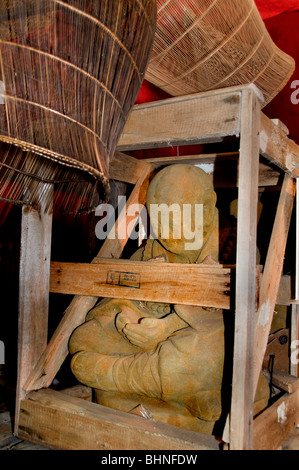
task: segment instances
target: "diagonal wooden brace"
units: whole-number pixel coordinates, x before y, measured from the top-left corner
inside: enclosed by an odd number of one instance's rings
[[[286,246],[296,190],[296,181],[286,173],[285,175],[273,229],[264,270],[260,288],[260,293],[259,306],[257,314],[257,320],[255,332],[254,355],[254,390],[256,391],[260,372],[262,368],[262,364],[266,350],[267,344],[272,322],[274,309],[276,302],[283,266]]]

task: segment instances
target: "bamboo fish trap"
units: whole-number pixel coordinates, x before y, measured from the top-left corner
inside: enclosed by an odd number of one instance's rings
[[[44,192],[40,185],[53,183],[56,190],[56,201],[63,208],[69,211],[88,210],[98,203],[97,196],[99,190],[104,196],[109,190],[109,164],[129,113],[136,100],[144,75],[153,41],[156,22],[156,0],[5,0],[0,3],[0,142],[0,198],[12,202],[22,204],[38,204]]]
[[[279,49],[273,42],[267,31],[263,21],[253,0],[157,0],[157,25],[155,39],[146,75],[146,79],[170,94],[175,96],[252,83],[258,87],[264,96],[264,105],[268,104],[280,90],[284,87],[294,71],[294,60]]]

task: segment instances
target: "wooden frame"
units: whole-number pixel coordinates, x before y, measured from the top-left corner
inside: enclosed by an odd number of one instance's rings
[[[228,430],[224,439],[232,450],[277,448],[290,434],[299,422],[299,392],[297,378],[281,399],[254,419],[253,414],[253,402],[257,381],[265,351],[281,277],[286,241],[295,195],[295,181],[299,176],[299,147],[288,138],[282,125],[272,122],[261,112],[259,91],[253,86],[226,89],[135,106],[127,123],[111,166],[110,177],[135,185],[126,206],[136,202],[143,204],[151,175],[158,166],[185,161],[196,163],[213,161],[225,158],[238,158],[239,165],[237,186],[239,190],[235,304],[235,335],[232,398]],[[21,348],[26,340],[41,357],[30,360],[30,366],[20,367],[18,378],[18,393],[16,405],[18,417],[15,432],[19,437],[59,448],[130,449],[215,449],[219,446],[213,437],[151,422],[143,418],[110,410],[65,394],[43,389],[48,388],[68,354],[68,340],[74,328],[83,322],[88,311],[94,306],[101,291],[74,291],[75,296],[48,345],[42,352],[31,329],[33,320],[25,306],[22,294],[31,280],[26,275],[29,263],[22,262],[24,274],[21,279],[22,288],[20,302]],[[281,170],[285,175],[265,268],[262,275],[260,289],[257,297],[256,270],[256,239],[258,187],[264,177],[268,184],[277,184]],[[170,145],[182,145],[220,141],[229,136],[240,137],[240,155],[209,155],[147,160],[137,160],[119,152]],[[116,266],[127,240],[107,240],[87,270],[92,273],[98,263]],[[269,181],[259,160],[259,154],[274,166]],[[116,233],[130,221],[124,208],[116,223]],[[42,332],[47,314],[44,308],[41,319],[35,320],[35,333]],[[52,264],[51,290],[57,287],[57,264]],[[81,436],[85,425],[92,429],[92,442]],[[138,429],[143,436],[140,444],[132,437]],[[45,299],[49,293],[46,283],[39,288]],[[219,266],[204,274],[212,277],[219,273]],[[289,377],[280,378],[280,385],[289,382]],[[121,260],[123,270],[131,264]],[[61,285],[66,278],[59,273]],[[120,296],[129,296],[130,292],[122,292]],[[221,267],[222,276],[229,274]],[[155,271],[158,277],[159,267],[155,264]],[[39,258],[38,264],[43,263],[44,258]],[[156,438],[158,431],[160,435],[159,443]],[[25,302],[35,302],[33,297]],[[70,266],[63,266],[69,273]],[[175,271],[177,266],[167,267]]]

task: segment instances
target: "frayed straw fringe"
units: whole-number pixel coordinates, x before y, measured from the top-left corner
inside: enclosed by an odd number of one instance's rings
[[[41,191],[37,188],[52,181],[57,189],[56,204],[69,211],[90,210],[94,207],[95,196],[100,187],[103,198],[109,191],[109,165],[125,123],[138,95],[153,42],[156,19],[156,0],[103,0],[99,1],[81,0],[4,0],[0,5],[0,95],[0,138],[3,143],[0,149],[0,198],[20,204],[39,204]]]
[[[3,143],[0,148],[0,200],[19,205],[25,205],[48,211],[54,210],[77,214],[93,211],[105,196],[103,192],[106,182],[100,180],[100,178],[89,177],[80,171],[73,168],[62,165],[58,165],[51,159],[44,158],[37,154],[29,151],[24,151],[18,146]],[[54,189],[49,191],[49,185]]]
[[[264,97],[263,107],[269,103],[286,84],[294,71],[295,63],[291,57],[281,51],[273,42],[256,7],[254,0],[157,0],[157,25],[154,44],[146,74],[146,79],[174,96],[196,93],[210,90],[254,83],[260,90]]]

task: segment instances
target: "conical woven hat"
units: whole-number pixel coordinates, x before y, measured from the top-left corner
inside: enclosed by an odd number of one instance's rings
[[[76,191],[78,197],[83,190],[82,206],[88,205],[95,187],[100,181],[105,190],[109,185],[109,164],[129,113],[138,95],[153,42],[156,19],[156,0],[7,0],[0,2],[0,141],[17,146],[17,153],[5,146],[0,149],[0,198],[13,201],[26,202],[26,196],[32,201],[31,193],[28,189],[28,182],[20,177],[28,174],[35,182],[39,179],[46,182],[65,180],[64,188],[70,208],[70,194]],[[18,188],[18,196],[7,190],[9,178],[13,191],[17,178],[19,185],[25,184],[22,189]],[[84,178],[90,187],[86,192]]]
[[[264,97],[264,105],[270,102],[279,91],[284,87],[294,71],[295,64],[293,59],[280,50],[274,43],[268,33],[256,6],[254,0],[157,0],[157,25],[154,45],[146,75],[146,79],[167,92],[171,95],[176,96],[253,83],[260,89]]]

